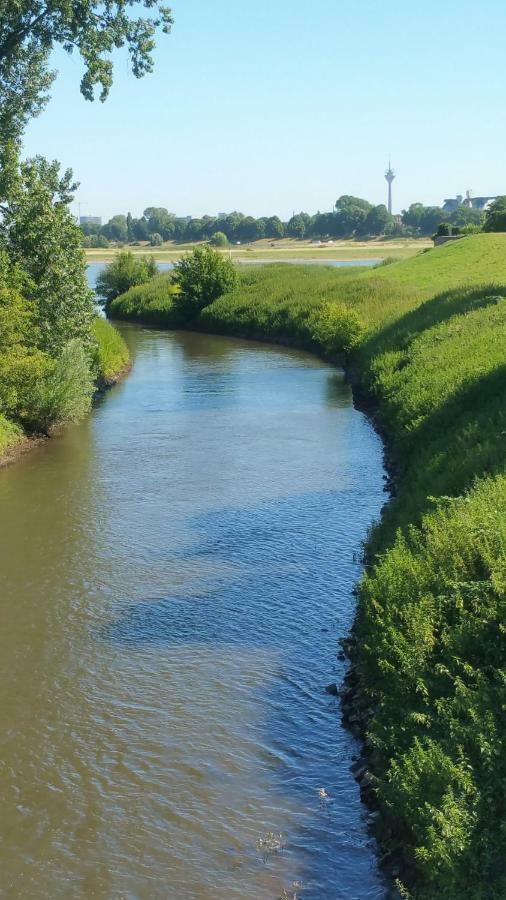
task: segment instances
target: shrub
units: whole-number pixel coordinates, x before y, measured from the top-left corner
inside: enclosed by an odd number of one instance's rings
[[[210,240],[210,244],[216,247],[221,247],[228,246],[228,239],[225,233],[220,231],[216,231],[211,237]]]
[[[163,242],[163,238],[161,234],[157,233],[154,233],[150,235],[150,245],[153,246],[162,246]]]
[[[81,342],[72,339],[65,347],[61,355],[38,382],[31,394],[32,398],[31,405],[32,427],[49,433],[51,429],[64,423],[78,421],[90,410],[94,388],[94,384],[88,356]]]
[[[224,257],[217,251],[206,245],[196,247],[191,253],[187,254],[175,264],[172,282],[178,286],[182,296],[178,301],[178,305],[187,318],[192,318],[221,295],[231,291],[237,283],[237,272],[232,262]]]
[[[156,275],[157,271],[156,261],[153,256],[136,256],[130,251],[125,251],[117,254],[114,259],[99,275],[96,285],[96,293],[107,305],[116,297],[123,293],[133,286],[145,283]]]
[[[316,310],[310,322],[310,326],[314,343],[328,355],[333,356],[349,352],[357,343],[362,330],[359,319],[354,311],[340,303],[324,303],[320,308]]]

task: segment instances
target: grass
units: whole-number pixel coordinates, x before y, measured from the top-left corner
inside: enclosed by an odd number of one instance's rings
[[[467,286],[482,283],[506,284],[506,234],[480,234],[463,238],[432,249],[414,258],[384,269],[378,273],[380,277],[403,284],[414,284],[418,288],[432,293],[463,285]]]
[[[133,287],[124,294],[114,299],[108,306],[108,313],[113,317],[140,321],[153,325],[163,325],[167,327],[173,327],[180,323],[175,314],[173,299],[176,292],[167,274],[162,274],[144,284]]]
[[[19,427],[0,414],[0,458],[18,445],[23,440],[23,433]]]
[[[89,360],[82,347],[72,347],[72,341],[67,345],[61,358],[56,361],[52,377],[45,381],[36,378],[33,384],[24,379],[28,386],[23,417],[11,415],[23,423],[23,427],[0,413],[0,461],[12,458],[17,446],[25,440],[27,435],[45,430],[45,415],[52,419],[56,405],[66,413],[60,419],[65,422],[79,420],[89,408],[94,387],[114,384],[129,367],[129,355],[125,342],[115,328],[104,319],[97,317],[93,323],[93,333],[96,343],[94,374],[90,373]],[[32,425],[28,416],[30,406],[37,409],[37,423]],[[76,364],[76,353],[81,355],[80,366]]]
[[[93,322],[93,331],[97,344],[97,362],[100,380],[106,384],[114,384],[128,368],[130,360],[128,349],[123,339],[117,330],[105,319],[98,317]]]
[[[359,586],[353,677],[354,708],[367,736],[368,764],[376,776],[374,798],[383,814],[383,840],[406,875],[411,896],[431,900],[501,900],[506,896],[506,642],[506,407],[506,234],[471,236],[410,259],[369,271],[278,265],[241,271],[238,288],[207,306],[191,326],[202,330],[291,342],[335,359],[346,355],[350,368],[360,373],[362,391],[374,401],[396,470],[396,493],[368,541],[366,575]],[[156,312],[158,324],[172,325],[169,280],[158,279],[156,285],[129,292],[117,301],[116,313],[143,320]]]
[[[424,249],[432,246],[432,241],[423,239],[376,239],[368,241],[345,240],[335,241],[331,244],[315,244],[310,241],[290,239],[283,239],[274,241],[262,240],[249,244],[235,245],[222,249],[223,253],[238,261],[261,260],[273,262],[289,259],[306,260],[349,260],[372,259],[391,257],[402,259],[412,257]],[[128,247],[133,253],[143,255],[147,252],[152,253],[159,262],[169,262],[174,261],[195,247],[195,244],[178,244],[174,242],[167,242],[160,247],[150,247],[147,243]],[[118,250],[114,248],[106,249],[85,249],[87,262],[110,262]]]

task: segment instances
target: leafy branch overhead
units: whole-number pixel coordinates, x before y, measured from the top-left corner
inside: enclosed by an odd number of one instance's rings
[[[60,0],[0,0],[0,122],[3,137],[19,137],[27,120],[40,112],[47,100],[47,92],[55,76],[48,68],[49,55],[56,45],[62,46],[69,54],[78,51],[86,67],[81,82],[81,92],[86,99],[93,101],[97,87],[102,101],[107,98],[113,79],[112,53],[116,49],[127,46],[134,75],[139,78],[153,70],[153,53],[157,31],[169,34],[173,22],[171,10],[157,0],[98,0]],[[146,10],[145,14],[135,15],[136,10]]]

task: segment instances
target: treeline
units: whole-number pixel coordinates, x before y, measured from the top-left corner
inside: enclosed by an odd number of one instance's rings
[[[303,212],[295,214],[287,221],[283,221],[277,216],[255,218],[236,212],[220,216],[204,216],[200,218],[178,217],[162,207],[147,207],[140,218],[134,218],[130,213],[113,216],[104,226],[88,223],[81,225],[85,247],[107,247],[110,242],[124,243],[148,242],[155,246],[171,240],[182,243],[208,241],[217,245],[229,243],[248,243],[262,239],[276,240],[284,237],[314,240],[376,237],[381,235],[396,237],[412,237],[432,235],[442,223],[447,223],[456,229],[473,230],[482,226],[484,217],[480,211],[463,206],[448,215],[442,208],[413,203],[400,217],[391,215],[383,204],[374,206],[366,200],[344,194],[336,202],[334,209],[330,212],[313,215]]]

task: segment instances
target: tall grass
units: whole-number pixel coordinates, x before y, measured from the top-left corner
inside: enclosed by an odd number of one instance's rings
[[[95,365],[100,383],[113,384],[125,372],[129,365],[130,359],[128,349],[123,339],[117,330],[107,320],[97,317],[93,324],[93,332],[96,343],[96,352]]]

